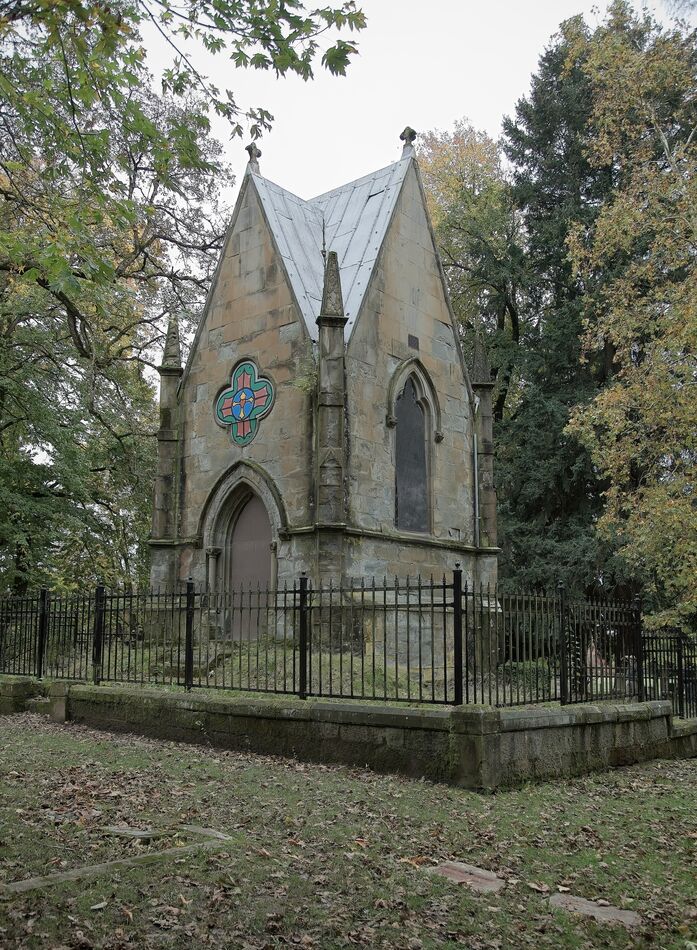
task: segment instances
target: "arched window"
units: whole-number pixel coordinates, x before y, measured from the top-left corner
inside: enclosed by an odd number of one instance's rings
[[[395,410],[396,438],[395,466],[396,470],[395,489],[395,526],[401,530],[427,533],[430,529],[428,434],[427,407],[424,400],[420,399],[414,376],[410,375],[396,401]]]

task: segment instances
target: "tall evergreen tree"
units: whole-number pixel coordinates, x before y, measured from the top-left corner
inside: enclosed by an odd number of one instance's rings
[[[504,582],[549,587],[560,577],[573,592],[590,591],[600,582],[614,584],[618,566],[596,535],[595,524],[602,507],[602,485],[586,447],[565,431],[572,407],[589,402],[604,383],[609,367],[604,360],[581,364],[583,284],[573,273],[568,257],[567,240],[573,224],[591,225],[612,187],[611,169],[590,163],[586,153],[586,129],[592,108],[592,91],[581,61],[571,56],[571,39],[586,28],[579,17],[565,23],[541,59],[528,96],[518,101],[515,117],[504,120],[504,150],[513,167],[512,197],[523,218],[527,244],[529,304],[535,315],[533,332],[528,334],[520,370],[522,378],[519,400],[498,424],[496,436],[500,515],[501,571]]]

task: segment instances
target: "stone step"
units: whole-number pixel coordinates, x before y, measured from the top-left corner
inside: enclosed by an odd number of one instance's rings
[[[49,698],[41,696],[33,697],[26,700],[26,709],[28,712],[32,712],[47,716],[50,715],[50,709],[51,703]]]

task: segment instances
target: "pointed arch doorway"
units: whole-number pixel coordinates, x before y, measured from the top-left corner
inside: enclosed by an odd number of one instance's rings
[[[261,498],[251,490],[244,490],[236,498],[230,514],[225,539],[222,563],[222,588],[225,594],[224,626],[225,636],[237,640],[254,640],[265,633],[265,606],[268,600],[272,574],[272,530],[269,515]]]
[[[258,602],[257,589],[272,592],[276,589],[278,564],[276,548],[278,536],[285,530],[287,520],[281,496],[271,479],[258,467],[238,461],[219,480],[206,502],[200,519],[200,530],[207,557],[207,575],[208,592],[220,596],[220,609],[226,616],[221,622],[221,636],[229,637],[236,624],[230,623],[233,613],[239,613],[241,601],[240,591],[245,590],[245,630],[249,623],[249,590],[255,591],[254,604]]]
[[[230,519],[225,545],[223,588],[228,591],[269,590],[271,585],[271,551],[272,531],[270,519],[264,503],[256,493],[249,491],[240,498]]]

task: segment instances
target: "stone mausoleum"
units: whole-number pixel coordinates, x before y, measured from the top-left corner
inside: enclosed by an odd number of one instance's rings
[[[271,589],[306,572],[314,582],[362,577],[442,575],[460,562],[468,583],[495,583],[497,566],[496,509],[492,465],[491,380],[485,361],[477,358],[468,373],[431,227],[413,144],[416,133],[406,128],[401,160],[310,200],[303,200],[261,176],[258,149],[253,146],[215,277],[186,364],[182,366],[176,321],[170,323],[161,369],[161,411],[151,544],[153,584],[170,586],[191,576],[198,585],[225,591],[250,584]]]

